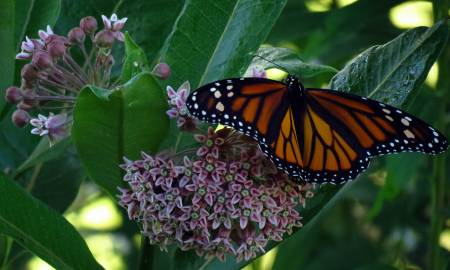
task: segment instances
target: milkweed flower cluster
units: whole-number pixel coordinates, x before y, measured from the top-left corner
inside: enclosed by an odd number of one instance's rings
[[[21,52],[16,55],[16,59],[30,61],[21,69],[21,87],[13,86],[6,89],[5,97],[7,101],[16,105],[17,109],[12,115],[12,121],[19,127],[24,127],[29,123],[33,126],[32,133],[41,136],[48,136],[52,141],[68,135],[72,121],[72,111],[80,90],[86,85],[93,85],[107,89],[112,89],[116,87],[117,81],[112,73],[112,69],[116,61],[112,53],[116,43],[125,41],[122,31],[128,18],[119,19],[115,13],[109,18],[102,14],[103,28],[98,31],[98,21],[91,15],[80,20],[79,26],[72,28],[66,36],[56,35],[50,26],[38,32],[39,38],[34,39],[26,37],[21,46]],[[169,67],[165,64],[158,64],[152,72],[160,78],[167,78],[170,73]],[[37,113],[37,117],[33,117],[29,114],[33,111]]]
[[[300,211],[305,205],[306,198],[312,197],[311,185],[307,184],[303,185],[290,181],[286,175],[278,170],[270,160],[266,158],[255,141],[227,127],[216,131],[210,127],[207,132],[194,135],[195,140],[198,144],[197,148],[184,150],[182,155],[178,154],[162,153],[155,155],[142,154],[142,158],[134,161],[126,159],[122,167],[125,171],[124,181],[128,184],[128,188],[120,188],[119,204],[127,210],[130,219],[138,222],[144,236],[148,237],[151,244],[159,245],[162,250],[173,244],[184,250],[195,250],[198,255],[208,258],[216,257],[223,261],[227,254],[235,256],[237,261],[248,260],[265,251],[268,241],[281,241],[286,234],[291,234],[295,227],[302,227]],[[189,93],[189,84],[185,83],[176,91],[168,87],[169,104],[173,107],[167,112],[171,118],[190,117],[184,113],[186,97]]]

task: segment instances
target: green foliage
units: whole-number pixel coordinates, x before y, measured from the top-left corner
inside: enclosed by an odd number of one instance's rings
[[[131,79],[135,76],[144,71],[151,71],[144,51],[132,40],[128,32],[125,35],[125,61],[123,65],[121,76],[121,83],[125,83]]]
[[[111,91],[86,85],[76,103],[72,137],[49,147],[48,141],[30,135],[30,129],[19,130],[10,124],[11,111],[0,96],[0,141],[0,169],[8,175],[0,178],[0,233],[9,236],[0,238],[0,259],[20,253],[10,249],[10,238],[58,269],[101,269],[78,232],[61,215],[74,201],[86,172],[90,178],[112,196],[117,195],[117,187],[123,185],[123,171],[118,166],[124,156],[135,160],[143,150],[151,153],[176,146],[182,149],[191,147],[191,135],[181,134],[166,117],[167,103],[163,86],[170,85],[175,88],[188,79],[193,89],[213,80],[242,75],[250,64],[270,68],[277,66],[253,55],[260,55],[305,80],[305,87],[319,87],[330,82],[331,88],[373,98],[396,106],[409,107],[417,95],[428,102],[410,109],[420,117],[428,110],[427,120],[449,134],[448,125],[442,119],[448,113],[449,83],[439,76],[438,92],[422,86],[424,79],[443,49],[447,50],[448,22],[438,22],[432,28],[418,27],[402,33],[389,22],[389,10],[402,1],[382,1],[360,0],[342,8],[334,8],[324,12],[310,12],[303,1],[236,0],[230,1],[172,0],[143,1],[139,0],[121,1],[50,1],[2,0],[0,4],[0,65],[4,68],[0,75],[0,89],[16,84],[21,65],[14,57],[25,34],[36,38],[37,31],[58,20],[55,32],[64,33],[78,24],[80,17],[92,15],[99,19],[101,14],[118,13],[119,17],[128,17],[123,66],[119,79],[122,85]],[[429,186],[435,177],[445,181],[445,156],[431,168],[429,159],[417,154],[376,159],[369,172],[359,177],[358,181],[340,187],[322,186],[300,211],[305,226],[281,243],[270,243],[268,249],[277,247],[273,269],[407,269],[420,265],[441,265],[442,251],[436,243],[444,220],[449,214],[436,211],[447,206],[437,192],[433,193],[433,229],[428,232],[430,202]],[[167,254],[151,246],[140,255],[150,258],[140,268],[166,269],[240,269],[250,262],[257,270],[261,261],[235,263],[234,258],[228,257],[225,263],[215,260],[205,262],[193,252],[183,252],[172,246]],[[168,81],[158,81],[149,72],[157,61],[168,62],[173,74]],[[431,263],[424,263],[423,249],[432,247]],[[444,13],[437,6],[445,6],[445,1],[436,1],[434,8],[441,19]],[[441,59],[440,70],[448,70],[447,52]],[[117,231],[132,236],[137,230],[123,227]],[[430,244],[424,243],[429,233],[433,235]],[[417,241],[410,251],[406,243]],[[261,46],[264,41],[278,47]],[[434,188],[443,186],[433,182]],[[343,67],[339,72],[332,67]]]
[[[125,84],[112,91],[101,89],[91,86],[86,87],[80,92],[74,113],[74,123],[72,131],[73,140],[81,160],[86,168],[88,175],[109,193],[114,196],[118,192],[117,187],[123,185],[122,176],[123,170],[118,166],[123,163],[123,156],[133,160],[139,157],[141,151],[153,153],[157,150],[160,143],[166,135],[169,125],[169,121],[165,114],[167,103],[160,85],[150,73],[141,73]]]
[[[31,198],[27,193],[11,180],[2,175],[0,177],[0,193],[4,195],[0,197],[0,233],[10,236],[19,244],[28,249],[42,258],[57,269],[103,269],[95,260],[86,245],[84,241],[72,225],[69,223],[57,213],[35,199]]]
[[[221,78],[234,77],[243,74],[251,60],[254,53],[265,39],[287,1],[251,0],[223,1],[213,1],[207,2],[199,0],[186,1],[186,2],[171,33],[168,37],[162,51],[161,59],[169,64],[172,68],[172,75],[169,80],[169,85],[177,85],[188,79],[192,88]]]
[[[410,30],[384,45],[371,47],[350,62],[332,79],[331,88],[343,91],[350,91],[356,94],[374,99],[396,106],[400,106],[407,101],[408,95],[413,94],[419,89],[432,65],[436,60],[443,48],[448,37],[448,26],[442,22],[429,29],[423,27]]]
[[[300,78],[310,78],[318,75],[324,73],[329,73],[334,74],[338,72],[335,68],[328,66],[323,65],[306,63],[302,60],[298,54],[291,50],[286,48],[281,48],[271,47],[267,48],[263,47],[258,50],[255,55],[262,57],[254,57],[251,65],[260,66],[265,69],[274,68],[278,68],[282,67],[291,74],[298,76]]]

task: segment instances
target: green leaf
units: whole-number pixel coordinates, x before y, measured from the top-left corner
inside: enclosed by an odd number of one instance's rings
[[[43,202],[50,206],[55,210],[61,213],[65,211],[72,203],[77,195],[82,181],[85,177],[85,173],[79,160],[76,155],[74,147],[66,147],[64,152],[58,154],[58,158],[52,159],[46,162],[36,165],[35,169],[39,169],[35,180],[29,180],[23,184],[27,187],[30,187],[32,195]]]
[[[122,69],[121,79],[122,83],[124,83],[131,79],[131,78],[144,71],[151,71],[145,54],[143,50],[133,41],[128,32],[125,32],[125,60]]]
[[[180,85],[184,80],[189,80],[193,88],[214,80],[242,75],[253,57],[254,53],[265,39],[287,1],[253,0],[214,1],[191,0],[186,2],[173,30],[163,47],[161,59],[170,65],[172,74],[168,81],[170,85]]]
[[[71,142],[69,138],[64,139],[51,146],[48,137],[41,138],[41,140],[33,151],[23,163],[16,169],[15,174],[19,174],[23,172],[27,169],[39,163],[42,163],[54,159],[58,157],[66,150],[68,146],[70,146]]]
[[[59,15],[61,4],[61,0],[16,0],[15,3],[15,12],[16,16],[15,31],[15,41],[20,42],[25,36],[34,37],[38,37],[38,30],[43,29],[44,31],[47,25],[54,25]]]
[[[150,73],[142,73],[135,77],[129,82],[115,90],[110,92],[108,99],[100,98],[94,94],[95,88],[91,87],[85,87],[80,94],[74,110],[74,122],[72,130],[72,137],[80,158],[85,167],[88,174],[94,181],[105,189],[112,195],[117,194],[117,186],[123,186],[122,176],[124,171],[118,167],[123,161],[123,157],[134,159],[139,157],[141,151],[153,153],[157,150],[161,142],[167,134],[169,122],[165,112],[167,108],[167,102],[162,90],[155,78]]]
[[[108,17],[114,12],[118,13],[119,18],[129,17],[124,28],[143,49],[147,57],[152,63],[156,58],[167,36],[170,32],[177,17],[183,5],[183,1],[175,0],[154,0],[150,1],[132,0],[123,1],[111,0],[94,1],[88,0],[80,0],[78,1],[63,1],[62,6],[61,15],[55,28],[61,33],[66,33],[72,28],[78,25],[81,18],[85,16],[92,16],[97,17],[101,26],[101,21],[100,16],[103,14]]]
[[[429,70],[439,55],[448,37],[448,28],[446,24],[441,22],[431,28],[419,27],[408,31],[389,42],[383,45],[372,47],[365,51],[346,65],[344,69],[334,76],[331,82],[331,88],[343,91],[349,91],[356,94],[378,100],[394,106],[399,106],[405,103],[409,103],[413,99],[407,97],[410,95],[415,95],[425,78]]]
[[[329,66],[323,65],[306,63],[300,58],[298,54],[291,50],[286,48],[270,47],[262,47],[256,52],[256,56],[253,60],[251,64],[252,65],[262,66],[264,69],[275,68],[280,68],[280,66],[285,69],[288,73],[293,74],[301,78],[309,78],[324,73],[330,73],[334,74],[339,71],[334,68]]]
[[[12,111],[10,111],[4,120],[0,122],[0,169],[8,173],[10,172],[13,173],[15,169],[21,165],[28,157],[35,147],[35,146],[39,141],[39,137],[30,133],[30,127],[18,128],[12,123],[11,119]]]
[[[15,61],[14,56],[16,52],[16,43],[14,37],[14,27],[10,27],[14,25],[15,19],[14,9],[15,5],[15,0],[1,0],[0,5],[0,66],[3,67],[0,76],[0,112],[2,112],[5,105],[4,93],[3,89],[4,89],[12,85],[14,81],[14,67]]]
[[[86,244],[81,236],[72,225],[65,220],[62,216],[39,201],[31,197],[15,183],[4,176],[0,174],[0,206],[0,233],[11,236],[15,241],[35,254],[57,269],[103,269],[94,259]]]

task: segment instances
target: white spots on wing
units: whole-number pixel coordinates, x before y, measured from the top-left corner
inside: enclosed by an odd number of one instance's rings
[[[385,114],[390,114],[391,112],[391,111],[385,108],[381,109],[383,110],[383,112],[387,113]]]
[[[428,143],[428,147],[431,148],[433,147],[433,144],[432,143]]]
[[[217,100],[218,99],[221,97],[221,92],[217,90],[214,92],[214,96]]]
[[[220,86],[220,83],[218,82],[215,83],[216,86]]]
[[[234,94],[234,92],[229,92],[227,95],[228,97],[232,97]]]
[[[225,119],[229,119],[229,115],[227,114],[225,114],[224,117]]]
[[[222,102],[218,102],[216,105],[216,109],[221,112],[223,112],[225,108]]]
[[[401,119],[401,123],[406,126],[409,126],[410,124],[410,120],[406,119],[407,117]],[[408,117],[410,119],[412,120],[412,119]]]
[[[215,92],[217,89],[215,87],[211,87],[210,90],[211,92]]]
[[[405,129],[404,132],[405,136],[408,138],[415,138],[415,136],[409,129]]]
[[[387,115],[385,115],[385,118],[392,122],[395,120],[391,117],[392,116]]]
[[[391,147],[394,147],[395,144],[392,142],[390,144]]]
[[[439,143],[439,139],[438,138],[434,138],[434,141],[435,143]]]
[[[194,104],[194,109],[198,109],[198,107],[199,107],[197,103]]]
[[[227,83],[232,83],[232,80],[227,80]]]
[[[206,111],[202,110],[201,113],[202,115],[206,115],[207,114]]]
[[[440,135],[435,131],[433,131],[433,135],[437,137]]]
[[[196,96],[194,94],[191,98],[192,101],[196,101]]]
[[[233,85],[227,85],[226,88],[228,90],[232,90],[233,89]]]

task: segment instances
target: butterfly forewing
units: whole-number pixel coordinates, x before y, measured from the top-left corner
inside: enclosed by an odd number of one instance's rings
[[[280,125],[280,120],[287,108],[288,104],[286,97],[287,91],[285,84],[277,81],[259,78],[238,78],[217,81],[203,86],[190,95],[187,101],[187,106],[192,115],[201,120],[211,123],[219,123],[231,126],[239,130],[261,142],[269,142],[274,140]]]

